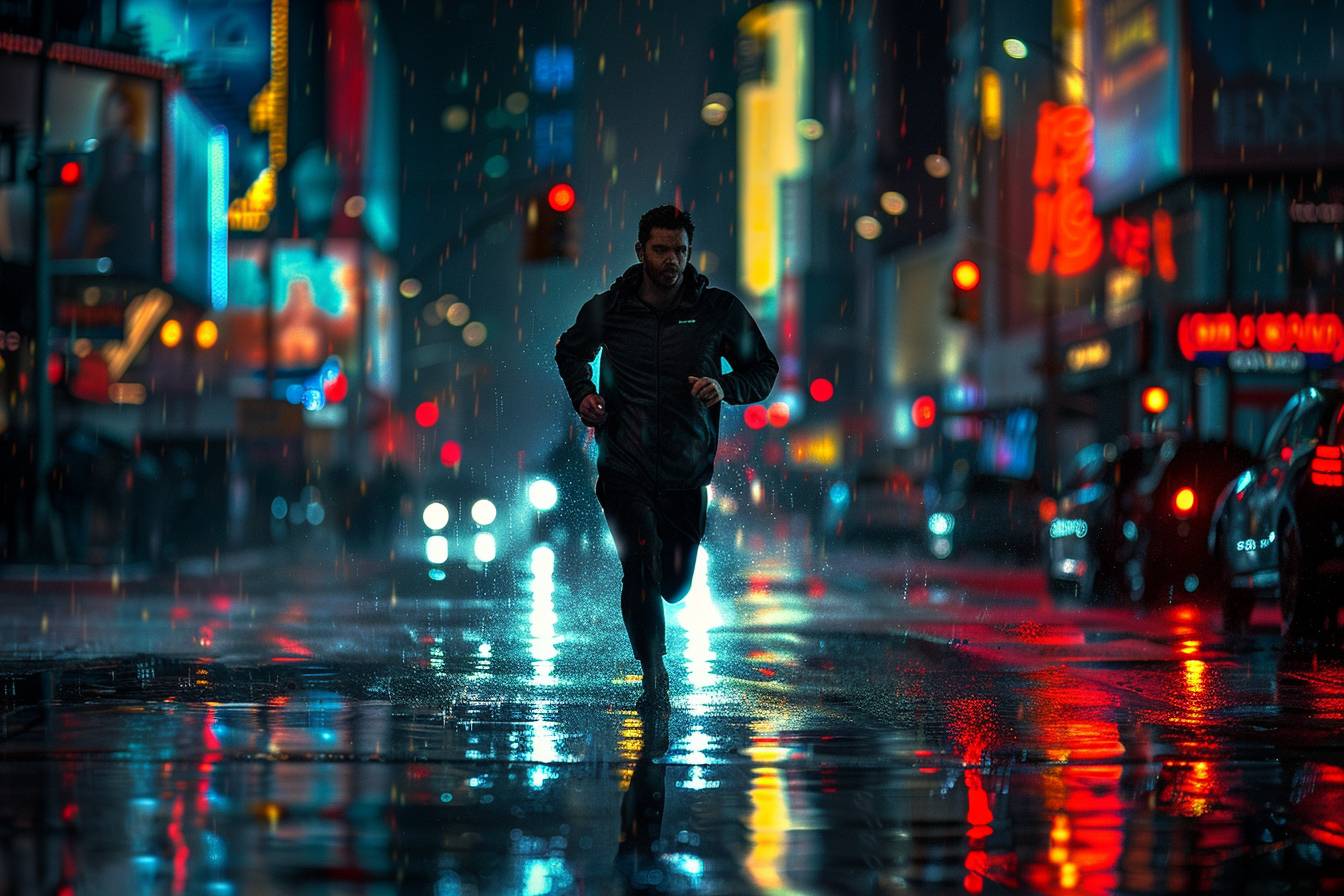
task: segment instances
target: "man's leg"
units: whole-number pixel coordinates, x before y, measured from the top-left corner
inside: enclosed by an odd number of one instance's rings
[[[693,490],[665,493],[659,497],[658,532],[661,542],[659,555],[660,565],[659,585],[662,598],[672,604],[683,599],[690,589],[699,547],[705,533],[707,513],[707,490],[703,487]]]
[[[657,580],[657,528],[651,499],[641,492],[616,488],[599,478],[597,494],[617,548],[622,567],[621,609],[631,646],[645,673],[647,684],[650,670],[661,666],[661,658],[665,653],[665,624]]]

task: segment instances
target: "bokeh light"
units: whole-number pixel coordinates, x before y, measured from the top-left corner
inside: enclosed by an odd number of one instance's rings
[[[415,422],[422,428],[431,428],[439,421],[439,409],[436,401],[425,401],[417,405],[414,414]]]
[[[908,203],[905,196],[901,193],[897,191],[887,191],[881,194],[879,201],[882,209],[891,216],[898,216],[905,213],[908,208]]]
[[[426,527],[432,531],[437,531],[443,528],[448,524],[450,516],[448,508],[439,501],[429,503],[423,510],[422,519]]]
[[[440,452],[440,459],[442,466],[449,467],[457,466],[462,461],[462,447],[459,442],[452,440],[448,440],[441,445]]]
[[[558,501],[558,491],[554,483],[545,479],[538,479],[531,483],[528,490],[529,501],[536,510],[545,511],[552,509]]]
[[[462,326],[470,320],[470,307],[465,303],[458,301],[449,305],[445,315],[447,322],[454,326]]]
[[[473,546],[475,558],[479,561],[485,563],[491,562],[496,558],[497,552],[496,540],[493,534],[486,532],[476,534]]]
[[[207,350],[211,348],[217,343],[219,334],[218,328],[216,324],[213,320],[206,319],[199,322],[195,330],[195,341],[199,348]]]
[[[473,321],[464,327],[462,333],[463,340],[468,346],[473,347],[479,346],[485,342],[487,335],[487,330],[484,324],[478,321]]]
[[[870,215],[864,215],[859,217],[855,221],[855,229],[859,236],[867,240],[873,240],[878,238],[882,232],[882,225],[876,218]]]
[[[163,345],[170,348],[175,347],[180,344],[183,334],[183,329],[181,323],[175,319],[169,319],[163,323],[160,329],[160,339]]]
[[[497,514],[497,510],[495,504],[491,501],[487,499],[480,499],[473,504],[471,510],[471,514],[473,521],[482,526],[487,526],[495,521]]]

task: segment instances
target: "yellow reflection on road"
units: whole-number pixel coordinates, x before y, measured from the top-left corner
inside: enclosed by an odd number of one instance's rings
[[[753,769],[753,777],[749,793],[752,809],[748,819],[749,837],[752,847],[745,861],[747,871],[757,886],[767,892],[777,893],[786,892],[783,871],[783,864],[787,849],[790,821],[784,777],[778,768],[762,766]]]

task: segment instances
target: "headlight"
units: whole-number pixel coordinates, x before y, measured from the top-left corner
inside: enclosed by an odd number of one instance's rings
[[[495,520],[497,513],[495,505],[490,501],[486,499],[482,499],[475,502],[471,509],[471,515],[473,520],[480,526],[488,526]]]
[[[528,490],[529,501],[537,511],[547,511],[553,508],[558,500],[558,490],[553,483],[545,479],[538,479],[531,483]]]

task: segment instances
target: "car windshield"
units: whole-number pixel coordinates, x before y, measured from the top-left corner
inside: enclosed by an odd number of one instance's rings
[[[1161,469],[1174,457],[1176,445],[1173,439],[1134,446],[1122,452],[1117,459],[1113,469],[1113,483],[1119,488],[1127,488],[1140,480],[1145,480],[1155,473],[1158,478],[1161,474]]]

